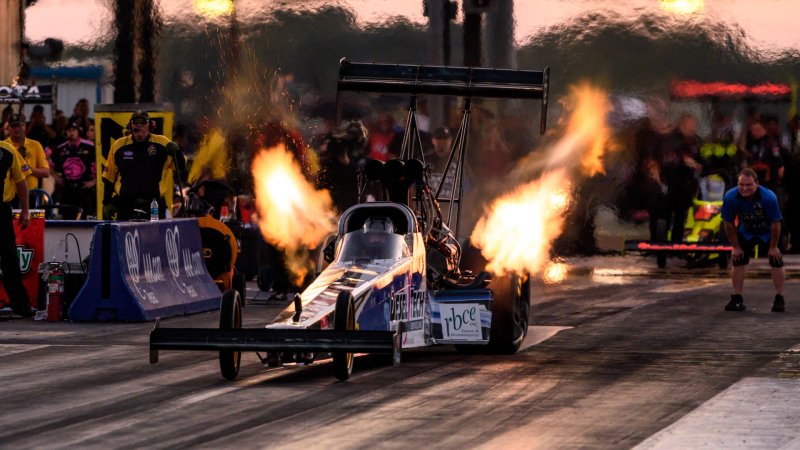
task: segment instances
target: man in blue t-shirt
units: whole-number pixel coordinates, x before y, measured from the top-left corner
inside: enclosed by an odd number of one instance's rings
[[[758,179],[754,170],[748,168],[741,171],[738,177],[738,186],[727,191],[724,197],[721,214],[727,235],[733,247],[732,256],[733,265],[732,278],[734,293],[725,308],[729,311],[745,311],[742,294],[745,276],[745,269],[754,250],[757,245],[760,253],[766,250],[771,268],[771,276],[776,293],[772,309],[773,312],[783,312],[785,308],[783,294],[785,278],[782,255],[779,247],[782,217],[776,195],[770,190],[758,185]],[[733,222],[738,217],[738,228]]]

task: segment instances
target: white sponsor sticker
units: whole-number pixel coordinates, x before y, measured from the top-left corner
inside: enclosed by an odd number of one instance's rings
[[[443,340],[482,340],[480,320],[480,312],[477,304],[452,304],[442,303],[440,307]]]

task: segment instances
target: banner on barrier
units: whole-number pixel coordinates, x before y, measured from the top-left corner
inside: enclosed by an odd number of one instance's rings
[[[71,305],[69,319],[87,321],[91,320],[144,321],[216,309],[219,305],[220,291],[207,271],[203,258],[199,227],[196,219],[180,219],[167,221],[137,223],[133,222],[101,224],[96,228],[93,240],[88,280]]]
[[[38,295],[39,286],[37,269],[44,258],[44,231],[45,225],[44,210],[30,210],[31,220],[29,225],[24,231],[20,227],[18,221],[20,210],[13,210],[14,226],[17,248],[17,255],[24,285],[28,293],[30,303],[32,307],[36,306]],[[1,278],[0,281],[0,306],[11,306]]]

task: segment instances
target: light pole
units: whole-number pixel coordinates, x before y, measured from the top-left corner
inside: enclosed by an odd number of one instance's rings
[[[8,1],[0,3],[0,50],[0,85],[9,85],[17,75],[18,66],[21,60],[21,45],[24,35],[24,2],[21,0],[17,1]]]

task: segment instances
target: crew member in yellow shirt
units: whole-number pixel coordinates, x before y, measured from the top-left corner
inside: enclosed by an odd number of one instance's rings
[[[4,142],[11,145],[22,157],[30,168],[31,174],[26,176],[26,182],[28,190],[40,188],[41,184],[40,179],[47,178],[50,176],[50,168],[44,151],[40,143],[25,136],[25,128],[24,117],[20,114],[12,114],[9,119],[10,131],[10,136]]]
[[[0,188],[0,196],[2,200],[0,204],[0,267],[3,273],[3,285],[9,298],[14,313],[23,317],[32,317],[36,311],[30,308],[28,292],[23,284],[18,260],[11,202],[17,196],[21,209],[19,220],[21,229],[26,229],[30,222],[30,215],[28,205],[28,192],[25,177],[30,171],[27,165],[13,147],[4,142],[0,142],[0,176],[4,180]]]

